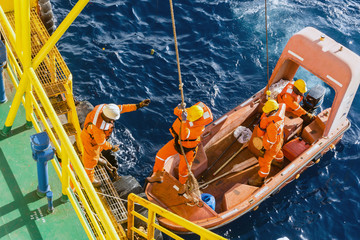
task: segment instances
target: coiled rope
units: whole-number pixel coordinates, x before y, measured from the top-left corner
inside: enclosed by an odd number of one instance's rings
[[[199,185],[196,179],[191,170],[191,168],[186,157],[182,144],[181,138],[182,124],[180,124],[180,136],[179,138],[181,151],[187,165],[188,171],[188,178],[186,183],[187,185],[186,192],[189,196],[190,195],[194,194],[197,198],[201,199],[201,193],[199,189]],[[171,14],[172,24],[174,39],[175,48],[177,63],[178,74],[179,80],[179,89],[181,94],[182,104],[181,102],[182,111],[185,111],[185,106],[183,90],[183,86],[181,74],[179,55],[177,43],[176,31],[174,13],[172,0],[169,0]],[[193,196],[193,202],[200,201],[195,198]]]

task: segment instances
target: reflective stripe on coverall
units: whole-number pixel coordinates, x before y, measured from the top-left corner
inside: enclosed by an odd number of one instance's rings
[[[187,166],[185,159],[179,148],[180,141],[179,140],[180,136],[187,160],[191,168],[194,159],[196,155],[198,147],[197,147],[201,140],[200,137],[204,130],[206,125],[213,121],[213,117],[211,111],[203,102],[196,103],[203,108],[204,112],[203,116],[197,120],[193,122],[186,121],[180,122],[182,110],[177,107],[174,109],[174,113],[178,118],[174,122],[170,131],[174,138],[162,147],[158,152],[155,159],[155,164],[153,168],[153,172],[162,171],[166,160],[170,157],[176,154],[180,154],[179,171],[179,180],[181,184],[185,184],[189,174]],[[180,135],[180,123],[181,125],[181,137]]]
[[[303,116],[301,115],[308,113],[298,104],[302,101],[303,97],[304,96],[298,95],[293,91],[294,86],[294,82],[293,81],[289,83],[288,83],[282,91],[278,96],[277,99],[278,103],[285,103],[286,105],[286,110],[287,112],[291,112],[297,116]]]
[[[282,103],[283,104],[279,104],[279,108],[275,114],[268,117],[263,112],[259,126],[257,129],[257,134],[259,137],[263,136],[263,146],[265,149],[265,153],[263,157],[258,158],[260,168],[258,172],[259,176],[266,177],[270,173],[270,169],[271,163],[273,159],[280,162],[283,160],[283,153],[281,149],[283,144],[283,132],[285,113],[286,106]]]
[[[112,148],[112,146],[107,140],[110,136],[114,128],[114,124],[105,122],[101,116],[102,111],[105,104],[101,104],[96,106],[87,116],[85,120],[84,127],[81,133],[81,137],[84,149],[82,156],[82,161],[86,172],[91,182],[95,181],[94,180],[94,169],[97,164],[102,150],[107,150]],[[118,105],[121,113],[129,112],[137,110],[136,104],[126,104],[122,105]]]

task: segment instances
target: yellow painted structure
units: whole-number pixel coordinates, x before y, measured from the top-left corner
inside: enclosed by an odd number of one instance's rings
[[[10,0],[0,0],[0,5],[5,13],[6,12],[14,11],[14,1]],[[31,0],[30,3],[32,8],[35,7],[37,7],[38,1],[39,0]]]
[[[67,120],[73,125],[77,133],[76,138],[79,149],[82,149],[79,135],[81,131],[78,121],[72,93],[72,76],[55,45],[67,29],[90,0],[79,0],[53,34],[49,37],[36,12],[36,0],[0,0],[0,29],[4,37],[8,55],[8,65],[6,69],[17,91],[6,119],[4,127],[0,134],[5,135],[9,132],[12,126],[21,101],[25,107],[27,124],[34,127],[38,132],[46,131],[58,154],[62,160],[61,167],[53,158],[52,163],[62,184],[62,191],[64,199],[69,199],[89,239],[126,239],[126,233],[122,228],[117,231],[100,200],[88,177],[64,127],[58,117],[49,98],[49,92],[60,89],[58,93],[64,94],[70,109]],[[130,208],[131,219],[138,214],[134,210],[133,204],[135,201],[149,209],[149,234],[153,235],[154,227],[173,237],[177,236],[154,223],[155,213],[168,218],[172,221],[191,226],[190,230],[198,234],[204,239],[224,239],[183,219],[132,194]],[[82,204],[89,218],[86,219],[70,186],[70,180],[73,184],[75,191]],[[133,221],[129,221],[129,230],[137,232],[133,225]],[[34,110],[42,124],[42,128],[34,114]],[[50,126],[46,118],[48,118],[54,130]]]
[[[200,236],[200,240],[224,240],[226,239],[216,234],[193,223],[171,212],[136,195],[131,193],[128,198],[128,230],[127,235],[128,239],[133,239],[135,232],[146,239],[154,239],[155,228],[166,234],[172,238],[177,240],[184,239],[171,232],[165,228],[155,223],[155,216],[159,215],[168,219],[184,227],[190,231]],[[136,217],[147,223],[148,226],[147,233],[145,233],[138,229],[134,227],[134,217]],[[148,208],[148,218],[145,217],[134,211],[134,204],[139,204],[144,207]]]

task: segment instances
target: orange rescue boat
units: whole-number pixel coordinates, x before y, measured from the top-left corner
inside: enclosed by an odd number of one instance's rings
[[[202,136],[202,141],[192,167],[192,171],[201,186],[201,191],[215,198],[215,203],[213,208],[201,200],[199,204],[191,204],[190,198],[186,194],[182,196],[177,195],[180,185],[177,179],[179,156],[173,156],[166,161],[165,168],[164,183],[147,184],[145,191],[149,200],[154,203],[169,210],[174,213],[205,228],[212,229],[222,226],[232,221],[257,207],[260,203],[278,191],[294,179],[298,177],[300,173],[317,162],[324,153],[333,148],[350,126],[347,116],[360,82],[360,57],[351,51],[316,29],[308,27],[292,36],[284,49],[268,83],[269,88],[272,92],[272,98],[276,99],[276,94],[280,92],[287,82],[293,79],[300,66],[322,80],[328,87],[333,89],[335,94],[331,108],[320,111],[312,122],[305,126],[302,119],[287,113],[285,119],[283,152],[285,157],[285,163],[283,167],[271,166],[271,172],[261,187],[255,187],[247,184],[249,178],[258,172],[257,158],[260,152],[254,146],[253,142],[254,136],[247,142],[241,145],[232,134],[238,126],[244,126],[253,130],[259,119],[262,107],[266,99],[265,93],[268,87],[261,90],[246,101],[230,111],[211,124],[207,126]],[[186,232],[187,230],[163,218],[159,218],[159,224],[175,232]]]

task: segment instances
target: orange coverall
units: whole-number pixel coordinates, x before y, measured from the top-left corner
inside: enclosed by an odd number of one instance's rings
[[[101,104],[96,106],[87,116],[85,120],[84,127],[81,133],[81,137],[84,148],[82,156],[82,161],[86,172],[91,182],[95,180],[94,174],[95,170],[94,169],[98,162],[102,150],[107,150],[112,148],[113,146],[107,141],[113,131],[114,125],[113,123],[108,123],[103,120],[101,116],[102,111],[105,104]],[[121,113],[129,112],[137,110],[136,104],[126,104],[122,105],[118,105]]]
[[[198,146],[201,140],[200,137],[204,130],[206,125],[213,121],[213,117],[211,111],[203,102],[196,103],[203,108],[204,112],[203,116],[199,119],[193,122],[189,122],[188,120],[184,122],[180,121],[181,117],[182,110],[177,107],[174,110],[174,114],[178,117],[173,124],[170,131],[174,138],[162,147],[158,152],[155,159],[155,164],[153,168],[153,172],[162,171],[165,163],[166,159],[176,154],[180,154],[179,171],[179,180],[181,184],[185,184],[189,174],[186,162],[180,148],[180,144],[179,137],[181,138],[183,148],[185,152],[186,158],[190,166],[191,167],[197,152]],[[181,128],[181,136],[180,135],[180,125],[182,125]]]
[[[263,157],[258,158],[260,168],[258,172],[260,177],[266,177],[270,173],[270,169],[271,163],[273,159],[280,162],[283,160],[283,153],[281,149],[283,144],[283,132],[285,113],[286,108],[285,104],[279,104],[279,108],[277,112],[273,115],[267,117],[264,112],[262,116],[261,115],[261,120],[258,128],[257,129],[257,136],[263,136],[263,146],[265,149],[265,153]]]
[[[293,91],[294,86],[294,82],[289,82],[282,91],[277,97],[277,102],[280,103],[285,103],[286,105],[286,110],[287,112],[291,112],[297,116],[299,117],[307,113],[300,105],[299,103],[302,101],[303,97],[304,96],[298,95]]]

